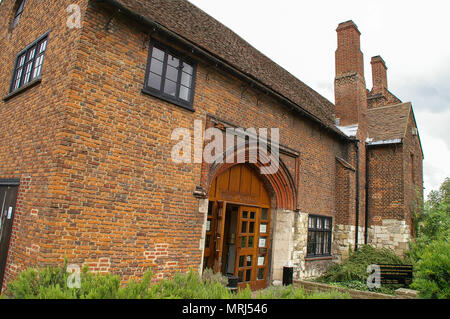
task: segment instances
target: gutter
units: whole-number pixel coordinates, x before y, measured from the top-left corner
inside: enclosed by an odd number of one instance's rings
[[[366,153],[365,170],[366,168],[365,188],[365,221],[364,238],[364,242],[367,246],[368,242],[368,228],[369,208],[369,162],[370,158],[369,153],[369,145],[366,144],[366,150],[365,148]]]
[[[356,155],[356,216],[355,237],[355,252],[358,248],[359,222],[359,212],[360,194],[359,187],[360,181],[359,154],[359,145],[360,141],[357,139],[355,139]]]
[[[350,139],[344,134],[337,129],[335,129],[323,123],[324,122],[292,101],[261,82],[252,76],[245,73],[220,58],[198,46],[198,45],[172,31],[160,24],[150,19],[136,13],[131,10],[117,0],[90,0],[97,3],[104,3],[114,8],[128,17],[151,27],[155,31],[157,30],[178,41],[191,50],[191,52],[199,55],[214,63],[216,67],[220,66],[225,69],[225,70],[249,83],[251,87],[256,87],[266,94],[267,94],[279,100],[287,106],[290,110],[298,112],[343,140],[349,141]]]

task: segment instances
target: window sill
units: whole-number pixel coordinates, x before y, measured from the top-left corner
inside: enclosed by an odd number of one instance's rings
[[[144,88],[140,91],[144,94],[149,95],[151,96],[178,106],[192,112],[195,112],[195,109],[192,107],[178,101],[174,99],[166,98],[165,96],[159,95],[156,94],[151,91]]]
[[[38,84],[42,81],[42,77],[41,76],[37,78],[28,83],[24,86],[23,86],[16,90],[6,95],[3,99],[5,102],[17,95],[18,95],[30,88],[33,87]]]
[[[329,255],[331,256],[316,256],[318,257],[313,256],[309,257],[305,257],[305,261],[310,261],[325,260],[329,260],[333,259],[333,256]]]

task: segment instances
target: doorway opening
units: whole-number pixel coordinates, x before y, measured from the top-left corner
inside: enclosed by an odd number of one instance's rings
[[[269,263],[270,227],[270,201],[268,193],[256,172],[246,165],[237,165],[224,172],[216,178],[211,187],[206,228],[204,259],[204,268],[210,268],[225,275],[239,277],[239,287],[245,287],[249,285],[251,289],[261,289],[267,286]]]

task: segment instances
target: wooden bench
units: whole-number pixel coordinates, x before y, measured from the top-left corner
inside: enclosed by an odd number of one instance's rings
[[[408,286],[411,284],[413,277],[413,265],[406,265],[384,264],[380,264],[381,278],[381,284],[399,284],[404,286]]]

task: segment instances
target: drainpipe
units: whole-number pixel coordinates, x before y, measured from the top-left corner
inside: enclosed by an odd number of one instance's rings
[[[369,157],[369,145],[366,144],[366,157],[365,166],[366,170],[365,187],[365,229],[364,242],[367,246],[368,242],[368,229],[369,209]]]
[[[360,172],[359,167],[359,143],[360,141],[356,139],[355,141],[356,153],[356,217],[355,238],[355,252],[358,248],[358,243],[359,223],[359,208],[360,196],[359,187],[360,181],[359,176]]]

